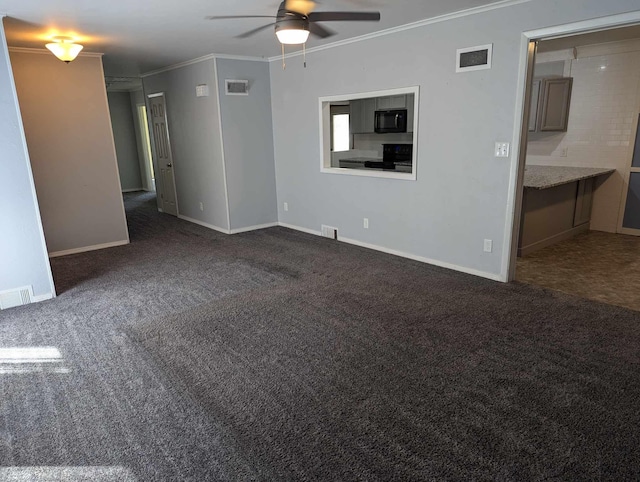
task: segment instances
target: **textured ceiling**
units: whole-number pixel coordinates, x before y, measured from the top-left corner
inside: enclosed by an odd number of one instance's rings
[[[5,28],[9,46],[40,48],[54,35],[74,35],[87,51],[104,52],[105,74],[115,76],[132,76],[213,53],[257,57],[271,57],[280,54],[280,47],[271,28],[247,39],[237,39],[237,35],[269,22],[269,19],[205,20],[206,15],[275,15],[279,4],[277,0],[114,0],[107,1],[49,0],[0,0],[0,14],[5,14]],[[428,18],[495,3],[497,0],[322,0],[315,11],[356,10],[379,10],[382,14],[380,23],[360,22],[330,22],[323,24],[338,34],[326,40],[310,39],[307,48],[354,37]]]

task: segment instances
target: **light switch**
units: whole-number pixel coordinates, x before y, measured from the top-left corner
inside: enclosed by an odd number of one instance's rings
[[[498,157],[505,158],[509,157],[510,145],[510,143],[506,142],[496,142],[495,145],[495,157]]]
[[[200,84],[196,86],[196,96],[199,97],[205,97],[209,96],[209,88],[207,84]]]

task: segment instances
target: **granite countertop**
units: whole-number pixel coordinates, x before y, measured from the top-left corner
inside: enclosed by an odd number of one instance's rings
[[[524,187],[535,189],[545,189],[549,188],[611,173],[616,169],[608,168],[594,168],[580,167],[558,166],[548,166],[528,165],[525,167],[524,182]]]
[[[353,157],[355,158],[344,158],[339,160],[341,161],[358,162],[362,163],[370,161],[377,162],[382,162],[383,159],[379,158],[358,157]]]

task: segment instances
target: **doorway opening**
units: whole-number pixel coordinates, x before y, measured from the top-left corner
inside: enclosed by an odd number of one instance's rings
[[[146,191],[155,191],[155,176],[152,155],[148,124],[147,110],[145,104],[137,104],[138,123],[140,128],[140,141],[142,149],[143,159],[143,171],[145,179]]]
[[[638,14],[628,14],[525,34],[522,42],[527,49],[526,77],[523,83],[523,120],[514,207],[514,220],[509,278],[596,300],[640,310],[637,291],[640,286],[640,135],[637,128],[640,115],[640,28]]]

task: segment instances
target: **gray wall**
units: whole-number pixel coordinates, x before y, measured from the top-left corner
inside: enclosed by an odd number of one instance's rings
[[[322,223],[337,227],[340,236],[495,277],[506,275],[506,267],[502,266],[505,232],[512,230],[507,208],[510,170],[518,163],[517,154],[503,160],[493,157],[494,142],[513,140],[519,75],[521,35],[524,31],[638,9],[637,0],[584,0],[578,9],[573,3],[559,0],[539,0],[467,16],[308,54],[307,69],[303,69],[301,57],[289,58],[285,72],[277,61],[270,64],[279,221],[318,232]],[[374,91],[414,85],[420,86],[417,168],[417,182],[320,173],[318,96]],[[493,69],[455,74],[455,49],[493,43]],[[493,239],[493,253],[483,253],[484,238]],[[363,217],[369,218],[370,229],[363,230]],[[290,211],[284,212],[282,202],[288,202]]]
[[[173,156],[179,214],[225,230],[229,229],[228,212],[226,198],[218,108],[218,102],[215,90],[214,60],[208,60],[143,78],[144,91],[146,95],[164,92],[168,117],[170,140]],[[200,84],[207,84],[210,88],[210,96],[196,98],[196,86]],[[157,182],[158,197],[162,194],[162,182]],[[202,212],[199,207],[200,201],[205,206]]]
[[[217,59],[218,78],[226,170],[232,230],[277,222],[277,207],[273,145],[273,136],[271,112],[271,94],[269,64],[262,62]],[[225,94],[225,79],[241,79],[249,81],[249,96],[229,96]]]
[[[54,294],[54,290],[43,232],[41,227],[39,209],[34,187],[29,159],[13,80],[2,22],[0,20],[0,146],[2,146],[2,159],[0,163],[0,241],[0,292],[32,285],[35,296],[48,297]]]
[[[139,105],[146,105],[144,93],[142,89],[139,90],[130,92],[130,100],[136,139],[136,146],[138,155],[140,172],[142,179],[142,185],[144,190],[149,191],[154,191],[155,188],[150,169],[145,164],[148,162],[144,151],[142,129],[148,126],[141,126],[140,124],[137,110]]]
[[[115,144],[121,188],[124,191],[137,190],[141,190],[143,186],[138,155],[138,150],[131,104],[130,94],[127,92],[108,92],[107,94],[112,127]]]
[[[11,59],[40,208],[49,253],[63,254],[69,251],[80,251],[128,242],[128,233],[121,192],[101,60],[100,56],[80,56],[73,62],[67,65],[51,55],[39,53],[11,52]]]

